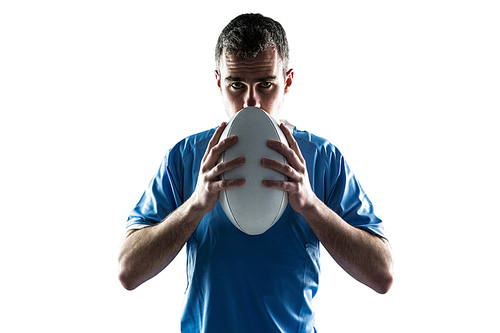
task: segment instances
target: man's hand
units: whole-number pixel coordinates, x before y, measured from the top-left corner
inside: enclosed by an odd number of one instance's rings
[[[119,278],[125,288],[131,290],[153,277],[170,264],[196,229],[204,215],[214,208],[217,202],[220,190],[241,186],[246,182],[242,179],[221,181],[218,175],[245,164],[244,158],[238,158],[223,163],[217,164],[220,155],[229,147],[237,143],[237,136],[232,136],[218,143],[226,124],[224,122],[216,131],[209,144],[201,163],[197,185],[194,193],[189,199],[161,222],[151,227],[138,230],[129,230],[121,246],[119,257],[120,269]]]
[[[279,124],[288,141],[289,147],[279,141],[271,140],[268,141],[268,147],[277,151],[285,157],[289,164],[288,165],[268,159],[262,159],[262,166],[274,170],[283,174],[288,177],[288,181],[280,181],[264,180],[263,185],[268,188],[280,189],[288,192],[289,203],[296,212],[301,213],[313,205],[319,200],[312,190],[309,180],[305,160],[302,155],[299,147],[288,128],[283,124]]]
[[[270,188],[274,188],[287,191],[289,195],[289,202],[293,209],[302,215],[325,248],[340,266],[356,279],[380,293],[385,293],[390,289],[393,279],[393,264],[392,251],[389,244],[386,240],[362,230],[351,226],[328,207],[313,193],[309,181],[305,161],[295,140],[289,130],[282,123],[280,127],[284,133],[290,146],[288,147],[279,141],[269,140],[268,146],[282,154],[291,165],[287,165],[266,159],[261,160],[263,166],[284,174],[288,177],[288,181],[277,181],[263,180],[263,186]]]
[[[222,180],[218,177],[223,173],[241,166],[245,163],[245,158],[241,157],[225,162],[217,164],[220,156],[223,152],[238,141],[237,137],[233,135],[219,142],[220,137],[227,123],[223,123],[216,131],[210,141],[204,156],[201,162],[200,170],[196,187],[192,197],[193,204],[200,208],[206,213],[210,211],[216,206],[220,191],[226,189],[239,187],[245,184],[245,179],[226,180]]]

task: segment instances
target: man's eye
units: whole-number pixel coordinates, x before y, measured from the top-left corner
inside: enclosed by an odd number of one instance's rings
[[[270,82],[262,82],[261,85],[263,88],[271,88],[273,84]]]
[[[231,84],[231,88],[235,89],[239,89],[243,88],[243,84],[240,82],[234,82]]]

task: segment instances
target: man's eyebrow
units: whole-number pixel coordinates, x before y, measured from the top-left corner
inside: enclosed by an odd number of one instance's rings
[[[277,77],[273,75],[269,76],[262,78],[257,79],[257,82],[261,82],[274,81],[278,78]]]
[[[274,81],[278,78],[276,76],[272,75],[265,77],[256,79],[256,82],[261,82]],[[225,78],[225,81],[232,82],[246,82],[246,80],[242,78],[230,76],[229,76]]]
[[[225,81],[235,82],[239,81],[244,82],[245,80],[241,78],[230,76],[229,76],[225,78]]]

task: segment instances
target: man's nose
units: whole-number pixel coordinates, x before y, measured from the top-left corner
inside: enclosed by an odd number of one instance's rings
[[[246,94],[244,98],[244,103],[243,107],[261,107],[260,98],[258,94],[255,89],[255,88],[252,87],[248,89]]]

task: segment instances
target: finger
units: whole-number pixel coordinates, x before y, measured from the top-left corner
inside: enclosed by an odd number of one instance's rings
[[[240,187],[244,185],[245,183],[245,179],[237,179],[233,180],[222,180],[211,183],[210,187],[213,192],[219,192],[223,190],[228,189]]]
[[[300,176],[296,170],[289,165],[282,163],[278,162],[274,160],[263,158],[261,161],[261,165],[266,168],[276,171],[286,176],[290,179],[298,179]]]
[[[275,150],[285,157],[289,164],[295,169],[300,172],[304,171],[303,170],[303,162],[294,150],[283,143],[279,141],[273,140],[269,140],[267,144],[269,148]]]
[[[239,157],[232,160],[220,163],[215,166],[210,172],[209,178],[211,179],[215,179],[219,177],[222,173],[227,172],[236,168],[240,167],[245,164],[246,161],[244,157]]]
[[[219,142],[222,133],[218,133],[216,132],[210,141],[210,142],[203,160],[204,166],[207,171],[213,168],[217,163],[222,153],[227,150],[230,146],[234,145],[238,140],[237,136],[233,135]]]
[[[281,122],[280,127],[284,134],[290,147],[297,155],[302,162],[304,160],[299,147],[297,143],[289,129],[288,129],[284,123],[282,123]]]
[[[223,122],[221,124],[216,130],[214,134],[210,140],[208,146],[206,150],[202,161],[205,161],[210,153],[212,148],[218,143],[223,132],[226,126],[226,124],[227,123]]]
[[[212,148],[218,143],[222,134],[224,130],[227,125],[225,122],[222,122],[220,126],[216,129],[216,131],[212,137],[209,143],[209,147]]]
[[[210,151],[207,157],[206,162],[209,167],[212,168],[216,165],[222,153],[224,153],[229,147],[233,145],[238,141],[238,137],[234,135],[230,136],[216,144]]]
[[[291,193],[297,192],[298,187],[296,183],[286,181],[268,180],[263,180],[262,183],[264,187],[272,189],[277,189],[285,191]]]

